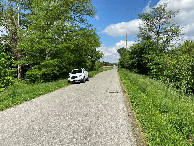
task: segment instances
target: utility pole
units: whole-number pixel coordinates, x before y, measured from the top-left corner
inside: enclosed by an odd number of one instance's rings
[[[126,48],[125,55],[127,55],[127,32],[126,35]],[[125,64],[124,68],[128,68],[126,66],[126,60],[125,63],[123,64]]]

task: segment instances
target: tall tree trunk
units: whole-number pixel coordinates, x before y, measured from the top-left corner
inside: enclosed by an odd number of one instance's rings
[[[20,66],[18,63],[17,73],[18,71],[17,76],[18,80],[21,80],[22,70],[21,64]],[[18,30],[17,34],[19,35],[20,29],[20,9],[19,5],[17,5],[18,9]],[[21,57],[21,54],[19,50],[18,49],[17,57],[17,61],[19,61]],[[20,40],[20,37],[18,37],[18,39],[17,44]]]
[[[22,70],[21,65],[18,65],[17,72],[17,76],[18,80],[22,80],[21,79],[22,75],[21,77],[22,73]]]
[[[6,0],[7,1],[3,1],[7,4],[7,8],[5,8],[5,13],[3,8],[2,4],[1,6],[2,0],[0,4],[1,12],[3,17],[4,25],[8,32],[8,37],[7,44],[9,41],[9,43],[13,50],[15,60],[18,61],[20,61],[21,57],[21,52],[18,48],[18,45],[21,40],[20,31],[20,8],[18,3],[16,2],[18,1],[14,1],[15,3],[15,5],[12,4],[12,1]],[[18,65],[16,66],[17,70],[17,76],[18,80],[21,80],[22,70],[21,65]],[[17,12],[15,12],[13,7],[15,7],[17,8]],[[15,14],[17,13],[18,14],[17,18],[15,18]]]

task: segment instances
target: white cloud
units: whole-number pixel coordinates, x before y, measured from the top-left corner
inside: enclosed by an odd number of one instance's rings
[[[172,10],[185,9],[189,10],[193,10],[194,4],[193,0],[160,0],[157,4],[157,6],[165,3],[168,3],[168,8]]]
[[[185,33],[184,38],[190,39],[194,40],[194,0],[160,0],[157,4],[156,6],[166,3],[168,3],[168,4],[167,8],[172,10],[175,11],[179,10],[179,12],[176,17],[175,17],[173,21],[178,24],[184,26],[183,32]]]
[[[104,33],[111,36],[125,36],[127,32],[128,35],[136,36],[134,35],[138,34],[139,28],[138,30],[139,25],[141,22],[141,20],[137,19],[127,22],[123,22],[115,24],[110,24],[112,25],[107,26],[103,32]]]
[[[97,49],[104,53],[104,59],[103,57],[102,61],[113,63],[119,62],[118,61],[120,57],[118,53],[117,52],[118,49],[124,47],[126,47],[126,41],[122,40],[119,41],[121,42],[116,43],[114,47],[106,47],[103,45]],[[127,44],[128,47],[132,46],[132,45],[136,43],[133,41],[128,41]]]
[[[121,40],[120,42],[116,43],[115,47],[116,45],[116,49],[123,48],[121,47],[126,47],[126,41]],[[135,41],[127,41],[127,48],[133,45],[134,43],[135,45]]]
[[[186,36],[190,37],[194,37],[194,23],[189,23],[191,24],[186,25],[183,32],[187,35]]]
[[[149,13],[151,10],[150,5],[151,1],[149,1],[148,4],[143,10],[144,13]]]
[[[185,33],[184,39],[185,38],[186,38],[194,40],[194,0],[160,0],[157,4],[156,6],[166,3],[168,3],[168,7],[167,8],[172,10],[175,11],[179,10],[179,12],[175,18],[172,20],[176,23],[180,25],[184,26],[183,32]],[[128,35],[135,36],[138,34],[139,30],[138,28],[140,23],[142,23],[141,20],[137,19],[127,22],[123,22],[115,24],[110,24],[112,25],[107,26],[103,32],[104,33],[111,36],[125,36],[127,32]],[[151,1],[149,1],[147,6],[143,9],[143,12],[148,12],[150,11],[150,7],[149,6]]]

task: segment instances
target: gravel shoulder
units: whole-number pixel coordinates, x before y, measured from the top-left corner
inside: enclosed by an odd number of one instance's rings
[[[90,79],[90,81],[83,84],[74,84],[72,85],[42,96],[7,110],[0,112],[0,145],[3,146],[31,145],[33,146],[38,145],[43,146],[53,145],[72,146],[125,146],[136,145],[135,139],[132,132],[131,120],[128,115],[128,108],[125,103],[125,98],[123,94],[118,75],[116,69],[112,69],[101,73]]]

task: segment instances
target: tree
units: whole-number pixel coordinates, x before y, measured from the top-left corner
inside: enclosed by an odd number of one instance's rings
[[[119,65],[118,63],[119,67],[123,68],[127,68],[127,49],[123,47],[121,48],[120,48],[116,51],[120,54]]]
[[[160,51],[164,51],[169,48],[167,47],[171,47],[173,46],[172,42],[177,42],[180,38],[182,27],[176,24],[172,23],[172,19],[177,15],[178,11],[167,10],[167,4],[163,4],[165,5],[160,5],[157,7],[152,7],[150,12],[148,13],[138,14],[139,18],[143,21],[143,23],[139,28],[140,31],[138,35],[140,42],[143,42],[147,40],[152,40],[156,42],[157,46],[157,47]]]
[[[94,17],[96,11],[92,4],[92,0],[47,0],[43,0],[39,1],[35,0],[1,0],[1,17],[0,26],[3,26],[7,32],[2,38],[5,43],[10,45],[13,53],[12,56],[17,67],[17,75],[19,80],[28,71],[28,76],[32,76],[31,74],[37,73],[37,76],[46,76],[52,79],[56,79],[58,77],[63,76],[73,68],[80,66],[93,70],[97,61],[102,57],[102,53],[101,53],[95,49],[100,46],[99,37],[96,32],[88,22],[88,17]]]
[[[158,58],[154,60],[150,67],[152,69],[150,73],[151,76],[157,79],[159,79],[166,83],[167,83],[174,87],[182,90],[186,93],[194,93],[194,70],[193,72],[194,64],[194,59],[193,61],[194,55],[194,42],[189,41],[185,41],[185,43],[176,48],[174,48],[170,50],[162,55],[157,57]]]
[[[73,58],[75,58],[74,62],[74,66],[77,67],[83,66],[85,68],[89,70],[95,70],[95,64],[97,60],[98,62],[101,57],[102,59],[103,54],[96,50],[96,48],[100,47],[101,44],[99,40],[100,40],[99,36],[96,33],[95,29],[91,28],[80,28],[80,30],[75,33],[74,39],[72,39],[72,42],[76,43],[73,45],[75,46],[72,53],[73,55],[74,53]]]
[[[1,11],[1,19],[0,26],[3,26],[5,29],[7,34],[4,34],[3,39],[4,43],[8,44],[11,46],[13,54],[14,59],[17,63],[17,77],[20,81],[21,77],[22,71],[21,65],[17,62],[21,59],[21,51],[19,47],[18,49],[19,42],[21,41],[22,37],[21,31],[22,29],[26,29],[27,25],[27,22],[25,18],[27,14],[27,12],[24,13],[24,11],[30,7],[30,0],[2,0],[0,5]]]
[[[175,12],[171,10],[167,10],[167,4],[163,4],[165,5],[160,5],[157,7],[152,7],[150,12],[148,13],[139,14],[139,18],[143,21],[143,24],[139,26],[139,33],[137,36],[139,40],[139,43],[133,46],[129,48],[131,49],[126,52],[128,53],[122,53],[122,50],[119,50],[121,55],[120,63],[124,64],[125,62],[127,68],[141,74],[148,74],[151,70],[151,65],[153,65],[154,60],[170,49],[168,48],[173,46],[172,42],[176,42],[180,37],[181,33],[181,28],[179,25],[175,24],[172,23],[172,18],[174,18],[178,12],[179,11]],[[128,54],[123,57],[122,56],[124,55],[121,54]],[[159,64],[155,64],[156,66]]]
[[[127,49],[123,47],[121,49],[120,47],[117,51],[120,55],[122,57],[126,55]]]
[[[22,48],[24,53],[23,64],[28,64],[29,68],[31,68],[27,73],[27,78],[31,78],[34,82],[33,76],[38,76],[36,77],[45,81],[52,80],[65,75],[74,67],[84,67],[90,69],[94,69],[95,63],[97,61],[102,57],[102,54],[95,49],[100,46],[99,36],[96,34],[96,30],[87,22],[87,17],[94,17],[95,10],[92,4],[91,0],[73,0],[63,0],[59,1],[51,0],[44,0],[40,1],[32,1],[30,16],[26,18],[30,23],[29,27],[24,31],[25,37],[20,44],[19,47]]]
[[[128,59],[128,69],[129,69],[137,73],[143,74],[147,75],[150,71],[149,63],[150,65],[158,54],[158,52],[157,47],[155,42],[150,40],[151,41],[147,41],[137,44],[136,44],[130,47],[130,49],[127,54],[128,58],[125,59]]]

